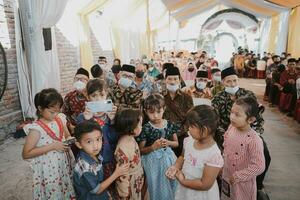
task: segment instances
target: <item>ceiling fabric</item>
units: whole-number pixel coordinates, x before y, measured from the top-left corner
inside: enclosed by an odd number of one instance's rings
[[[296,7],[300,5],[300,1],[298,0],[269,0],[267,1],[281,6],[282,6],[290,8],[292,8]]]

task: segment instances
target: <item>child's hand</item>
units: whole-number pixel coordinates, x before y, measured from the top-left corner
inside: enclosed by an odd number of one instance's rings
[[[163,147],[162,139],[158,139],[151,145],[153,150],[155,150],[159,149]]]
[[[55,141],[51,144],[50,145],[52,146],[52,150],[60,151],[64,151],[68,149],[69,149],[68,145],[67,145],[63,143],[58,141]]]
[[[233,184],[231,185],[235,184],[236,181],[235,180],[234,176],[231,176],[229,179],[230,184]]]
[[[183,175],[182,171],[178,171],[176,174],[176,177],[180,183],[181,182],[185,179],[184,173]]]
[[[107,113],[108,116],[111,121],[113,121],[115,117],[117,110],[117,106],[112,106],[112,111]]]
[[[169,167],[165,174],[169,179],[175,179],[176,177],[175,176],[178,171],[178,169],[173,165],[170,167]]]
[[[90,109],[86,106],[84,112],[83,113],[85,121],[86,120],[91,120],[89,119],[93,118],[93,114]]]
[[[126,175],[129,171],[130,164],[128,162],[127,164],[117,165],[114,173],[118,176],[117,177],[124,175]]]
[[[170,143],[169,144],[170,141],[164,138],[161,138],[162,146],[164,147],[168,147]]]

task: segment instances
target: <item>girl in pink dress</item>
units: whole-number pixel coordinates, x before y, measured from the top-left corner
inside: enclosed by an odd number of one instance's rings
[[[263,151],[263,143],[257,132],[250,128],[250,124],[255,122],[255,117],[259,110],[257,101],[251,97],[245,97],[243,98],[239,98],[233,105],[230,116],[231,124],[224,136],[224,151],[223,155],[224,159],[224,165],[222,177],[222,190],[221,199],[226,200],[230,199],[235,200],[256,200],[257,191],[256,186],[256,176],[260,175],[264,171],[265,165]]]

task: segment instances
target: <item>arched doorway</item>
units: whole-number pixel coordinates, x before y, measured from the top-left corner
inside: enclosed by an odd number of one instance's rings
[[[236,37],[231,33],[225,32],[221,33],[218,33],[213,39],[213,50],[215,57],[219,62],[224,63],[228,62],[230,59],[232,55],[232,52],[234,52],[237,50],[238,46],[238,41]]]

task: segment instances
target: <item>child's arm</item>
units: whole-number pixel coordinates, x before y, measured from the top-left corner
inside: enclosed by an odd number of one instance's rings
[[[96,193],[96,194],[100,194],[104,191],[119,177],[128,173],[129,168],[130,164],[128,163],[126,164],[120,165],[122,166],[117,165],[115,170],[113,174],[108,178],[101,183],[99,189]]]
[[[183,148],[182,155],[179,156],[176,161],[175,164],[169,167],[165,174],[169,179],[175,179],[175,176],[178,171],[181,170],[184,162],[184,150]]]
[[[218,175],[221,168],[217,167],[213,167],[211,166],[205,165],[202,177],[198,179],[188,180],[190,179],[185,179],[185,178],[182,172],[180,170],[176,175],[176,177],[180,183],[182,185],[188,188],[196,190],[206,191],[210,189],[214,183]]]
[[[40,134],[38,131],[34,130],[30,130],[30,131],[27,137],[26,138],[25,143],[23,149],[22,155],[23,159],[28,159],[40,156],[54,150],[61,151],[68,149],[68,146],[62,143],[63,142],[58,142],[56,141],[50,144],[39,147],[36,147],[37,144],[40,138]]]
[[[158,149],[162,148],[163,146],[163,144],[162,139],[157,139],[153,144],[147,147],[145,147],[146,141],[141,141],[139,144],[139,146],[141,154],[147,154]]]
[[[174,133],[172,136],[172,140],[168,140],[163,138],[162,141],[163,139],[163,147],[165,147],[169,146],[173,148],[179,147],[177,146],[179,145],[177,135]]]
[[[66,139],[70,137],[71,137],[71,135],[66,125],[64,125],[64,136]]]

